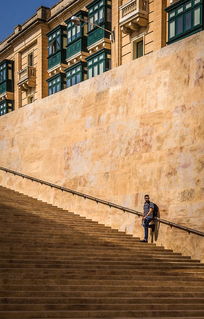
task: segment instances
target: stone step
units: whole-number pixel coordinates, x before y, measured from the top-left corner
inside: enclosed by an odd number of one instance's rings
[[[12,246],[12,241],[13,243],[15,239],[15,244],[20,246],[21,245],[25,243],[26,243],[26,245],[30,244],[32,247],[32,243],[34,245],[41,243],[43,248],[44,245],[57,245],[61,244],[63,249],[67,245],[68,247],[72,245],[82,246],[86,245],[88,249],[88,246],[100,246],[107,245],[113,247],[117,247],[118,244],[122,249],[122,247],[133,250],[138,249],[142,251],[146,251],[151,249],[153,251],[162,251],[162,249],[157,249],[161,247],[155,247],[150,244],[141,245],[139,242],[134,242],[134,244],[131,244],[128,240],[124,240],[119,238],[110,237],[110,238],[106,240],[106,239],[99,236],[98,236],[97,240],[95,237],[86,238],[82,237],[71,238],[73,237],[69,236],[58,238],[54,238],[49,237],[45,238],[38,237],[37,234],[35,238],[29,237],[25,238],[21,237],[19,238],[14,236],[12,239],[12,237],[8,239],[4,238],[0,238],[0,240],[3,246],[2,247],[5,245]]]
[[[196,319],[203,318],[204,315],[203,310],[183,310],[124,310],[126,311],[120,310],[107,310],[99,311],[95,310],[89,311],[84,310],[68,311],[37,311],[18,311],[16,310],[14,315],[13,311],[9,312],[3,311],[0,312],[0,318],[5,319],[31,319],[35,318],[36,319],[47,318],[51,319],[71,318],[77,319],[90,318],[98,318],[119,319],[126,318],[124,319],[131,318],[154,318],[161,319],[162,316],[166,319],[169,317],[177,318],[181,319],[186,317],[189,319],[196,316]]]
[[[75,247],[76,248],[71,247],[66,249],[66,248],[61,249],[61,248],[55,250],[48,247],[46,251],[39,247],[31,249],[23,250],[17,250],[13,247],[6,247],[4,250],[3,247],[0,251],[0,256],[3,256],[5,254],[9,254],[13,257],[18,256],[37,256],[42,255],[46,257],[61,258],[74,258],[80,255],[83,259],[83,256],[91,257],[95,258],[99,257],[104,258],[104,257],[113,258],[131,258],[131,260],[140,258],[151,259],[159,259],[163,260],[178,258],[182,261],[187,259],[193,263],[200,261],[191,260],[190,257],[185,257],[178,254],[174,254],[170,252],[155,251],[149,250],[144,252],[140,250],[129,251],[125,249],[114,248],[114,249],[107,247],[104,249],[100,249],[87,247],[86,249],[82,249]]]
[[[161,252],[165,254],[172,253],[171,249],[166,251],[161,247],[156,247],[149,243],[135,243],[135,245],[126,244],[121,242],[122,243],[114,243],[103,241],[96,241],[84,243],[82,244],[79,240],[74,243],[67,242],[67,244],[65,241],[59,242],[56,243],[51,241],[49,242],[41,242],[39,241],[35,243],[32,243],[32,241],[28,242],[21,241],[13,243],[13,245],[12,246],[12,241],[8,242],[10,241],[6,239],[1,241],[1,249],[3,250],[8,249],[10,243],[10,245],[11,249],[15,249],[17,247],[27,247],[28,249],[32,247],[37,247],[41,248],[41,249],[50,245],[53,248],[59,249],[59,251],[61,251],[66,248],[67,249],[79,248],[100,249],[104,249],[104,246],[108,248],[108,247],[115,250],[116,249],[121,250],[119,249],[129,250],[132,252],[148,252],[148,251],[153,253],[157,252]]]
[[[27,230],[23,232],[11,230],[4,231],[0,228],[1,232],[0,234],[0,238],[4,238],[8,233],[11,238],[15,237],[16,238],[35,238],[36,236],[39,238],[50,238],[48,237],[55,238],[63,238],[72,235],[74,239],[75,238],[79,238],[87,236],[88,237],[100,236],[102,238],[115,238],[124,239],[124,234],[120,233],[112,233],[112,231],[106,232],[105,229],[103,233],[103,231],[98,232],[96,231],[90,231],[89,230],[87,234],[76,235],[76,230],[71,231],[67,229],[63,232],[57,233],[57,231],[54,235],[52,232],[47,232],[46,233],[44,229],[38,229],[37,232],[34,228],[32,231],[28,229]],[[140,239],[136,238],[133,238],[133,236],[129,235],[130,236],[125,236],[126,240],[128,240],[132,242]]]
[[[141,276],[137,279],[130,278],[118,279],[118,276],[115,277],[108,280],[106,276],[102,276],[95,279],[93,275],[88,278],[84,276],[86,278],[74,278],[70,275],[71,279],[65,278],[62,276],[64,279],[53,277],[53,275],[50,275],[51,278],[47,277],[40,278],[41,276],[36,278],[30,274],[28,279],[28,274],[21,274],[14,274],[9,276],[7,275],[0,279],[0,284],[1,286],[5,285],[9,286],[10,285],[22,285],[22,279],[24,285],[69,285],[73,286],[75,285],[80,286],[89,285],[91,286],[96,285],[121,286],[121,290],[123,285],[125,286],[130,285],[130,287],[135,285],[138,287],[142,286],[146,286],[150,278],[141,278]],[[177,277],[172,277],[170,276],[162,280],[162,278],[158,276],[151,280],[151,286],[160,287],[178,287],[181,289],[187,285],[189,286],[189,292],[191,287],[204,287],[203,279],[202,281],[196,278],[192,279],[188,277],[183,278]],[[15,278],[18,277],[18,279]]]
[[[88,251],[96,252],[97,251],[103,253],[103,254],[111,250],[114,252],[115,250],[120,251],[120,245],[115,244],[105,243],[98,245],[97,244],[93,245],[89,244],[88,246],[84,244],[84,245],[77,244],[73,245],[74,244],[67,243],[67,245],[63,246],[59,243],[57,245],[53,243],[48,244],[44,245],[39,243],[34,244],[30,243],[15,243],[12,247],[5,243],[1,243],[2,250],[8,252],[19,252],[26,253],[29,251],[35,251],[36,253],[46,251],[47,255],[49,253],[53,254],[54,253],[65,255],[69,254],[69,252],[73,251],[77,254]],[[171,252],[164,252],[161,250],[154,250],[150,248],[152,247],[147,247],[147,249],[139,248],[131,248],[121,245],[121,254],[123,250],[130,255],[154,256],[158,256],[163,254],[167,256],[171,255]]]
[[[171,271],[193,272],[204,273],[204,266],[201,264],[172,262],[170,261],[162,264],[156,261],[151,261],[147,266],[145,261],[130,262],[126,261],[118,261],[106,260],[108,261],[100,260],[83,260],[79,258],[79,259],[75,261],[70,259],[70,261],[54,260],[19,260],[15,259],[9,260],[0,259],[0,268],[58,268],[56,269],[62,268],[72,270],[77,269],[77,271],[82,268],[86,270],[89,269],[106,270],[114,269],[118,271],[121,270],[128,269],[131,271],[137,271],[141,272],[141,270],[145,271],[148,269],[155,273],[159,272],[161,274],[165,271]]]
[[[95,282],[94,286],[90,280],[88,285],[83,283],[83,282],[73,285],[67,283],[59,282],[48,285],[48,283],[43,281],[28,283],[27,286],[25,281],[18,281],[17,285],[13,282],[10,284],[8,284],[6,278],[1,285],[1,292],[4,288],[4,293],[11,292],[45,292],[50,293],[48,292],[56,293],[54,292],[63,293],[72,293],[76,292],[77,294],[90,293],[90,292],[95,294],[100,293],[130,293],[145,295],[153,293],[157,293],[161,294],[166,293],[171,293],[175,294],[186,293],[194,294],[198,293],[203,294],[204,292],[204,286],[197,286],[175,285],[175,283],[171,285],[160,283],[159,282],[155,285],[151,284],[151,287],[146,281],[146,285],[143,283],[138,283],[138,285],[129,283],[125,283],[120,281],[119,284],[114,283],[114,285],[107,283],[105,285],[99,281],[98,286]]]
[[[149,311],[155,310],[159,311],[166,310],[166,311],[170,310],[175,311],[175,310],[185,311],[199,311],[199,315],[204,315],[204,304],[186,304],[188,303],[174,304],[172,309],[172,304],[165,304],[159,303],[153,302],[155,303],[131,304],[128,303],[124,304],[115,303],[111,304],[99,303],[100,304],[95,303],[91,304],[83,304],[77,303],[79,304],[0,304],[0,314],[2,310],[3,311],[44,311],[73,311],[71,310],[80,311],[95,311],[99,312],[100,311],[113,310],[117,309],[117,311],[125,311],[123,310],[130,311],[130,310],[137,311],[141,310],[144,311],[150,310]]]
[[[22,256],[26,256],[26,258],[40,258],[51,259],[55,258],[55,260],[65,260],[69,261],[71,260],[76,261],[80,258],[85,261],[89,261],[93,257],[93,261],[98,259],[101,260],[125,261],[125,260],[134,262],[143,261],[147,264],[148,258],[154,261],[160,261],[166,263],[169,261],[175,261],[174,257],[170,254],[164,254],[164,258],[162,258],[162,253],[155,253],[149,252],[141,253],[138,251],[130,253],[123,254],[121,250],[121,255],[120,255],[112,249],[113,253],[111,257],[110,253],[111,249],[107,248],[106,250],[102,249],[94,250],[96,249],[87,249],[87,255],[86,253],[86,249],[79,249],[75,248],[75,250],[69,249],[62,251],[54,250],[56,249],[47,248],[47,251],[43,254],[44,249],[37,248],[31,250],[29,255],[29,250],[18,251],[15,249],[9,249],[6,251],[0,253],[3,258],[3,254],[9,254],[11,257],[16,259],[20,257],[22,260]],[[199,261],[192,260],[188,259],[188,260],[182,258],[182,257],[178,256],[180,263],[185,264],[186,261],[192,265],[196,264],[200,265]],[[17,255],[22,254],[23,255]]]
[[[73,279],[74,278],[84,278],[84,276],[90,276],[93,278],[102,278],[105,276],[109,276],[109,278],[117,278],[118,275],[122,279],[127,279],[131,278],[137,280],[139,276],[147,276],[147,269],[144,270],[145,265],[141,268],[119,267],[114,267],[113,271],[113,266],[105,267],[106,266],[97,267],[93,265],[84,267],[84,264],[74,268],[72,264],[68,267],[52,265],[45,267],[45,265],[34,265],[30,265],[30,267],[22,265],[20,268],[18,265],[4,265],[4,267],[0,265],[0,277],[5,274],[9,279],[11,274],[15,274],[17,280],[19,272],[22,277],[21,271],[25,271],[24,272],[26,276],[32,276],[29,278],[41,278],[45,274],[46,278],[49,278],[49,276],[55,275],[56,277],[63,276],[68,279],[71,275]],[[189,276],[193,279],[197,278],[204,279],[204,269],[198,270],[196,268],[192,269],[186,269],[167,267],[160,269],[160,268],[152,270],[150,266],[150,268],[148,268],[151,273],[151,277],[156,281],[159,277],[162,281],[166,277],[176,281],[178,276],[186,281]]]
[[[130,270],[112,269],[88,269],[81,268],[81,269],[55,268],[10,268],[0,268],[0,279],[5,277],[9,279],[13,278],[18,279],[22,279],[26,278],[33,279],[53,279],[53,275],[55,279],[65,278],[63,279],[83,279],[87,277],[92,279],[99,280],[103,280],[108,278],[110,280],[115,280],[119,279],[124,280],[134,280],[136,281],[141,279],[141,275],[143,281],[149,280],[147,271],[134,269]],[[175,281],[186,281],[190,279],[195,282],[199,281],[204,285],[204,274],[201,272],[196,273],[194,272],[189,272],[182,273],[183,272],[168,271],[151,271],[151,279],[155,281],[159,280],[162,281],[170,280]]]
[[[111,249],[109,248],[96,250],[95,248],[90,248],[84,249],[77,247],[73,250],[73,247],[69,249],[60,250],[55,250],[51,248],[47,248],[46,252],[43,254],[43,250],[37,247],[32,250],[24,250],[18,251],[15,249],[8,249],[0,252],[1,256],[18,259],[18,258],[22,259],[23,257],[28,258],[40,258],[60,260],[76,260],[80,257],[85,260],[93,259],[100,260],[124,261],[137,263],[138,261],[145,262],[151,257],[153,262],[163,261],[165,263],[171,262],[172,263],[176,263],[176,262],[184,264],[186,263],[192,265],[199,265],[203,266],[203,264],[200,264],[199,261],[193,260],[187,257],[175,256],[170,253],[169,254],[165,253],[163,254],[159,252],[142,252],[138,251],[130,252],[122,251],[121,249],[121,254],[118,253],[118,251],[112,250],[112,256],[111,253]]]
[[[92,238],[86,238],[82,237],[77,238],[73,238],[70,236],[63,237],[59,238],[50,238],[52,237],[43,238],[36,236],[35,238],[27,237],[21,237],[19,238],[14,236],[12,239],[12,237],[8,238],[10,239],[0,238],[2,245],[11,245],[14,240],[16,245],[21,245],[25,243],[26,242],[27,246],[30,242],[30,244],[35,245],[41,243],[42,247],[48,245],[62,245],[62,247],[66,247],[66,243],[69,245],[75,245],[82,246],[86,245],[97,246],[109,245],[114,247],[114,245],[119,245],[132,249],[137,248],[141,248],[140,244],[135,243],[131,245],[129,241],[118,238],[114,238],[112,237],[108,239],[103,239],[102,237],[98,237],[98,239]]]
[[[61,227],[66,229],[66,225],[71,225],[77,228],[83,229],[89,227],[91,231],[98,230],[102,231],[104,228],[106,232],[111,231],[117,233],[125,233],[124,231],[113,228],[104,225],[81,216],[73,214],[67,213],[65,218],[61,213],[54,214],[52,211],[49,211],[47,215],[43,215],[43,210],[39,211],[39,215],[32,212],[32,208],[27,212],[23,212],[15,215],[15,211],[11,212],[4,212],[1,207],[1,211],[0,220],[1,222],[6,224],[10,228],[17,227],[15,228],[23,230],[23,225],[28,225],[31,227],[35,226],[36,224],[49,229],[50,226],[54,226],[55,222],[57,227]],[[20,223],[15,224],[11,224],[12,221],[16,221]]]
[[[165,298],[175,300],[179,299],[186,300],[192,300],[193,303],[195,299],[200,301],[204,299],[204,289],[200,292],[195,291],[191,287],[191,292],[187,292],[173,291],[169,292],[163,288],[161,291],[150,291],[149,287],[139,292],[132,289],[128,289],[130,287],[124,287],[128,290],[126,290],[120,291],[120,287],[117,291],[111,291],[107,290],[107,289],[103,291],[89,290],[88,291],[88,287],[85,287],[87,290],[85,290],[83,285],[80,291],[74,291],[70,289],[70,291],[51,291],[47,290],[43,291],[43,286],[39,291],[21,290],[14,290],[19,289],[19,285],[10,289],[5,288],[5,290],[0,290],[0,297],[4,300],[2,301],[12,298],[55,298],[53,299],[60,298],[61,301],[64,298],[80,298],[115,298],[129,298],[133,299],[146,298],[152,298],[160,300]],[[25,287],[20,287],[20,288],[24,289],[28,289]]]
[[[38,254],[30,256],[28,254],[20,255],[5,254],[3,257],[1,254],[0,264],[5,265],[6,263],[11,264],[40,264],[44,264],[48,265],[53,263],[57,265],[70,265],[71,262],[76,267],[82,264],[85,266],[87,265],[106,266],[112,265],[117,266],[129,266],[132,268],[141,267],[145,264],[148,269],[154,267],[163,269],[165,267],[169,267],[173,268],[177,267],[183,269],[198,269],[201,271],[203,268],[203,264],[186,259],[170,258],[163,259],[163,263],[161,263],[161,259],[152,257],[151,264],[148,264],[149,259],[144,257],[136,256],[132,258],[128,255],[125,259],[125,256],[113,256],[87,255],[89,256],[83,255],[64,256],[56,255],[52,254],[44,256],[42,254]]]
[[[7,212],[4,217],[2,214],[2,209],[1,211],[0,220],[2,225],[3,224],[7,225],[10,230],[15,229],[15,227],[17,231],[23,231],[23,226],[28,226],[33,229],[37,224],[41,228],[49,230],[51,228],[56,224],[57,229],[77,229],[85,230],[87,228],[93,231],[102,231],[104,227],[106,231],[112,231],[116,233],[125,233],[125,232],[106,226],[85,218],[86,219],[75,220],[75,217],[65,218],[61,218],[60,214],[54,216],[51,211],[47,216],[43,216],[43,213],[39,216],[35,215],[23,214],[18,216],[13,214],[9,216]],[[16,221],[20,224],[12,224],[11,221]]]
[[[152,317],[147,317],[150,319],[174,319],[175,317],[176,316],[172,317],[168,317],[170,316],[166,317],[161,316],[157,317],[159,316],[154,317],[156,316]],[[203,319],[203,315],[201,318],[200,316],[194,317],[190,316],[186,317],[188,316],[183,317],[179,316],[179,319]],[[111,317],[110,319],[130,319],[134,317],[125,316],[127,317],[116,316],[118,317],[113,316],[115,317]],[[75,317],[75,319],[82,319],[85,317],[81,318],[83,317],[78,318],[80,317]],[[52,318],[54,317],[50,318],[49,316],[49,319],[60,319],[59,317],[57,318]],[[144,317],[137,317],[137,319],[144,319]],[[96,317],[92,317],[92,319],[97,319]],[[42,319],[40,318],[36,318],[35,316],[35,319]]]
[[[0,219],[4,220],[5,222],[9,219],[13,219],[13,218],[21,220],[24,222],[31,221],[37,222],[42,221],[45,225],[50,224],[52,224],[52,220],[59,221],[59,217],[60,219],[60,224],[58,224],[58,225],[69,222],[76,226],[81,225],[84,223],[84,226],[88,225],[91,227],[96,227],[101,228],[106,227],[106,229],[112,229],[110,228],[112,227],[108,226],[107,227],[100,223],[89,218],[75,214],[71,212],[66,211],[62,211],[57,208],[53,210],[53,209],[50,208],[46,210],[46,209],[42,207],[37,210],[34,210],[35,207],[25,207],[25,208],[21,206],[21,212],[16,213],[16,209],[14,208],[8,210],[1,207],[1,212]],[[17,205],[18,207],[18,203],[14,203]],[[8,216],[8,219],[4,218]],[[26,217],[26,221],[24,218],[22,217]],[[47,224],[45,222],[46,220]],[[18,225],[21,226],[21,224]]]
[[[151,244],[140,243],[139,239],[98,223],[63,210],[0,187],[0,319],[81,318],[107,318],[111,319],[146,318],[170,319],[177,318],[204,318],[204,265],[185,256]]]
[[[142,305],[157,305],[159,306],[164,304],[167,305],[181,305],[185,303],[196,306],[200,307],[200,305],[204,305],[204,296],[201,298],[184,298],[177,296],[173,298],[167,297],[165,298],[162,296],[156,298],[155,296],[153,297],[145,296],[141,298],[137,297],[106,297],[83,297],[79,296],[75,299],[72,295],[67,298],[63,297],[37,297],[27,297],[27,296],[23,298],[21,297],[0,297],[0,306],[4,304],[8,304],[15,305],[13,304],[22,305],[31,305],[35,304],[40,305],[54,305],[58,304],[67,305],[92,305],[92,304],[96,305],[100,304],[107,305],[135,305],[133,306]]]

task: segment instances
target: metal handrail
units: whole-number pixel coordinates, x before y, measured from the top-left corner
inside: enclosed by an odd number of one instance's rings
[[[100,199],[96,197],[85,194],[71,189],[67,188],[48,182],[20,173],[16,171],[12,170],[2,167],[0,167],[0,170],[7,172],[5,173],[10,173],[35,182],[45,185],[52,187],[50,188],[55,188],[59,190],[73,194],[84,198],[84,199],[88,199],[96,202],[110,207],[111,208],[115,208],[124,212],[127,212],[139,216],[137,217],[142,217],[143,215],[142,213],[137,211],[117,204],[104,200]],[[172,227],[188,232],[189,234],[191,233],[204,237],[204,232],[203,232],[190,228],[171,222],[157,217],[157,218],[154,219],[156,220],[171,227]]]

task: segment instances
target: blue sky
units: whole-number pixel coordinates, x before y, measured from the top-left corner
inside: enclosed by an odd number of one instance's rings
[[[0,42],[3,40],[13,32],[15,26],[22,23],[35,13],[36,9],[43,5],[44,6],[50,7],[54,5],[56,3],[60,1],[58,0],[2,0],[1,2],[0,19]]]

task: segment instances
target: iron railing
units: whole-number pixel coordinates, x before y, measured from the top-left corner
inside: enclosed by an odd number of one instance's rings
[[[49,187],[53,188],[76,195],[85,199],[88,199],[97,203],[99,203],[110,207],[111,208],[115,208],[124,212],[126,212],[142,217],[143,215],[142,213],[137,211],[117,204],[104,200],[100,199],[96,197],[85,194],[71,189],[67,188],[48,182],[20,173],[16,171],[12,170],[2,167],[0,167],[0,170],[6,172],[6,173],[10,173],[20,177],[25,178],[34,182],[49,186]],[[177,224],[167,220],[162,219],[157,217],[156,220],[161,223],[187,232],[190,234],[191,233],[200,236],[204,237],[204,232],[199,231],[188,227]]]

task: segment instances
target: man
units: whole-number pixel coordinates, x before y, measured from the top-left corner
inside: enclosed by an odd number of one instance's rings
[[[144,206],[144,214],[142,219],[143,223],[144,231],[144,240],[141,240],[141,242],[148,242],[148,232],[149,224],[153,219],[154,204],[151,201],[150,203],[150,199],[149,195],[145,195],[144,197],[145,201]]]

